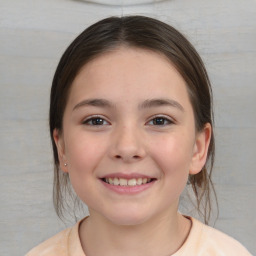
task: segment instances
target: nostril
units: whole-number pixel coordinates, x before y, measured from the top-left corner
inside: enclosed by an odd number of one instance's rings
[[[131,158],[135,159],[139,159],[141,157],[139,155],[135,155]],[[123,157],[120,155],[116,155],[115,158],[120,159]]]

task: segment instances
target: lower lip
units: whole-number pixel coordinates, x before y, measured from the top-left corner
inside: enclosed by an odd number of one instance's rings
[[[148,183],[142,185],[130,186],[119,186],[112,185],[101,180],[101,181],[106,188],[115,192],[119,194],[131,194],[131,195],[140,193],[148,189],[154,185],[155,181],[155,180],[152,181]]]

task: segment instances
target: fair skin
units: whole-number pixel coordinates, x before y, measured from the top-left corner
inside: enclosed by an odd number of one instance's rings
[[[73,187],[78,196],[87,204],[91,216],[84,220],[81,225],[79,231],[82,246],[87,256],[100,255],[108,256],[171,255],[181,247],[188,235],[191,227],[190,221],[178,213],[179,198],[186,184],[188,175],[198,173],[205,164],[212,126],[206,124],[204,129],[198,133],[195,129],[195,123],[193,111],[188,95],[185,82],[178,72],[166,58],[155,52],[133,48],[121,47],[113,51],[104,54],[87,63],[79,72],[72,84],[63,119],[63,131],[54,130],[54,137],[58,150],[61,170],[68,172]]]

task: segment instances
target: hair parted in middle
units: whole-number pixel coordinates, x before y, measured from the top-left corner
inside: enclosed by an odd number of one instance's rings
[[[198,132],[203,130],[206,124],[209,123],[213,126],[212,93],[211,85],[203,62],[200,56],[192,45],[181,33],[171,26],[163,22],[149,17],[141,16],[126,16],[122,17],[112,17],[104,19],[92,25],[86,29],[71,43],[62,56],[55,73],[52,84],[50,100],[49,125],[54,157],[54,201],[55,209],[59,217],[64,217],[63,211],[69,206],[65,201],[66,197],[65,193],[72,194],[69,180],[68,173],[64,173],[60,170],[57,149],[54,141],[53,134],[55,128],[61,133],[63,129],[63,117],[72,83],[81,68],[93,59],[105,53],[116,49],[121,46],[138,48],[150,50],[158,53],[166,57],[174,66],[180,74],[186,83],[189,98],[193,108],[195,119],[195,125]],[[204,217],[205,224],[209,221],[211,209],[210,187],[216,197],[211,178],[212,171],[214,160],[215,147],[213,130],[212,129],[211,139],[208,151],[207,161],[205,165],[199,173],[194,175],[189,175],[188,183],[192,186],[197,202],[197,208]],[[71,198],[76,198],[71,195]]]

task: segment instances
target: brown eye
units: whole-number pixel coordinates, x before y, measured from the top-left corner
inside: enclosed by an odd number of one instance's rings
[[[104,119],[100,117],[93,117],[95,118],[90,118],[84,121],[83,124],[87,125],[96,126],[108,125],[109,123]]]
[[[159,126],[163,126],[168,125],[173,123],[172,121],[164,117],[156,117],[151,120],[149,122],[150,125]]]

